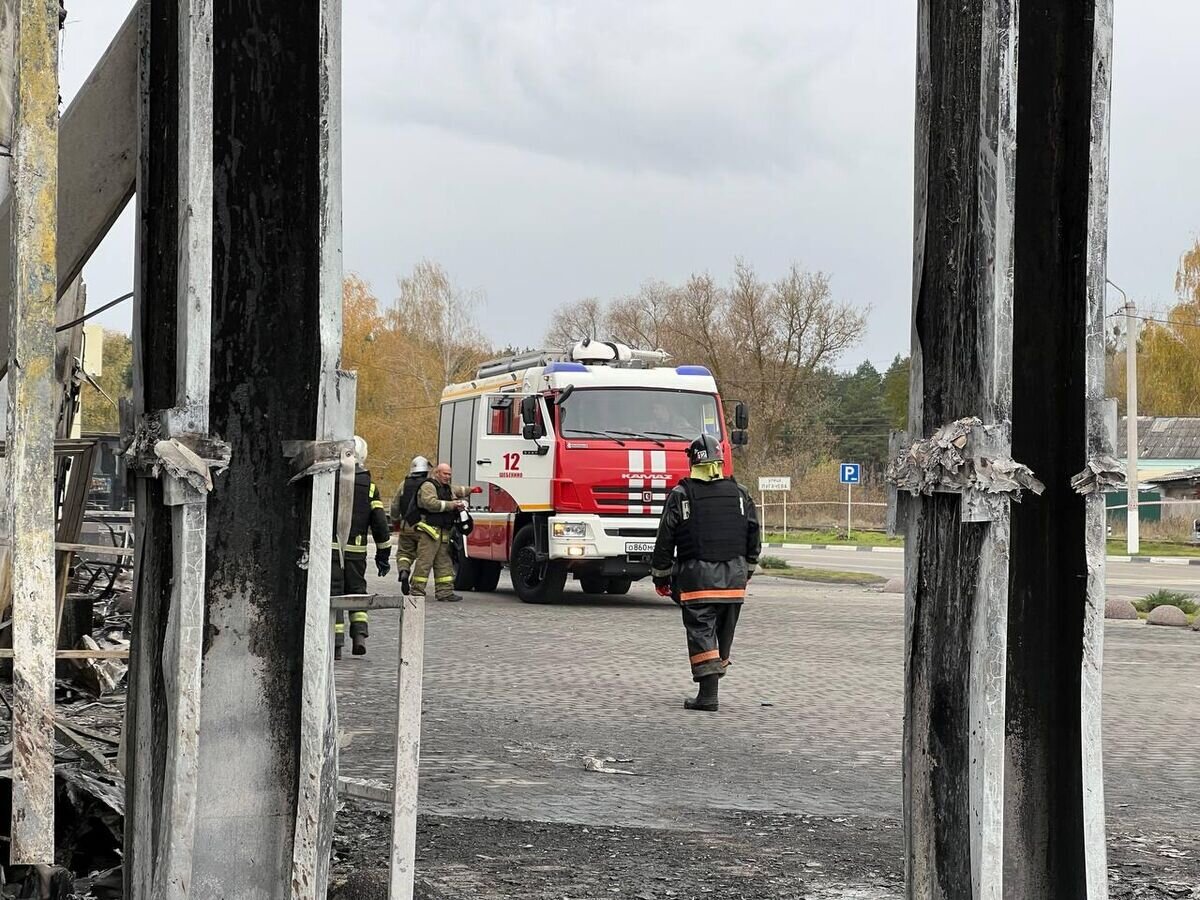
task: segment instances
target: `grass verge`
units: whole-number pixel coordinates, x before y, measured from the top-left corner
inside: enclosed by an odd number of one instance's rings
[[[1187,557],[1200,558],[1200,546],[1195,545],[1162,541],[1140,541],[1138,556],[1175,557]],[[1128,547],[1125,539],[1110,539],[1107,543],[1107,551],[1109,555],[1120,556],[1128,556]]]
[[[880,576],[869,573],[842,571],[816,568],[794,567],[783,568],[770,568],[765,570],[760,574],[816,583],[850,585],[876,585],[884,583],[886,579]]]
[[[763,538],[765,543],[795,543],[810,544],[903,547],[903,538],[899,536],[891,537],[882,532],[870,531],[854,531],[849,539],[841,530],[804,530],[789,532],[785,534],[777,532],[766,533]]]

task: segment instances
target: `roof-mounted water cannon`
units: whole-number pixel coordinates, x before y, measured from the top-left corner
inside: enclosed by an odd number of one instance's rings
[[[670,354],[663,350],[645,350],[634,348],[618,341],[601,341],[589,338],[578,342],[570,349],[569,360],[583,364],[600,365],[635,368],[641,366],[665,365],[670,360]]]

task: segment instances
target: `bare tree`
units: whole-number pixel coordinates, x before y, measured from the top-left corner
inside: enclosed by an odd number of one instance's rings
[[[865,314],[833,299],[830,277],[820,272],[809,272],[794,264],[775,283],[762,280],[748,262],[738,259],[729,288],[723,287],[709,273],[694,274],[678,287],[659,281],[647,281],[636,294],[605,305],[594,299],[583,300],[556,313],[548,338],[552,344],[565,344],[584,336],[613,337],[638,346],[665,349],[678,361],[703,364],[712,371],[726,397],[747,400],[754,409],[755,433],[749,463],[782,466],[788,471],[819,454],[829,437],[813,425],[821,416],[826,372],[860,339],[865,327]],[[786,440],[787,434],[802,431],[807,437],[803,453]]]
[[[547,345],[553,347],[568,347],[579,341],[587,338],[606,339],[610,336],[604,306],[598,298],[586,298],[559,308],[554,312],[546,337]]]

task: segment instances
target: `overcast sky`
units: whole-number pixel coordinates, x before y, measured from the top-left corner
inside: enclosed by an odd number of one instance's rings
[[[345,263],[386,299],[394,295],[396,278],[423,257],[441,262],[461,286],[487,295],[480,321],[494,343],[538,344],[554,307],[587,296],[609,298],[633,292],[647,279],[681,280],[696,270],[726,279],[739,255],[773,278],[792,262],[831,273],[838,298],[872,310],[865,342],[842,361],[848,367],[867,357],[881,367],[908,347],[911,264],[915,0],[791,0],[740,5],[712,0],[348,0],[345,4]],[[1195,115],[1200,4],[1192,0],[1118,2],[1115,48],[1109,276],[1145,306],[1169,306],[1177,257],[1200,232],[1200,119]],[[63,97],[69,101],[117,29],[127,3],[71,3],[63,51]],[[132,223],[128,211],[85,270],[93,308],[132,288]],[[98,319],[110,327],[129,329],[129,305]]]

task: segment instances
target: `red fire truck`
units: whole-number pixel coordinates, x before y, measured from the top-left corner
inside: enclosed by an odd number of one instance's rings
[[[441,398],[438,459],[452,464],[456,482],[481,486],[482,492],[471,496],[474,529],[456,549],[456,587],[461,590],[494,590],[504,564],[509,566],[515,591],[524,602],[547,603],[561,597],[568,575],[574,575],[585,593],[625,594],[633,581],[648,576],[658,521],[668,492],[689,470],[685,448],[702,431],[720,437],[729,463],[731,447],[745,444],[748,413],[744,403],[736,403],[734,429],[727,430],[717,385],[708,368],[669,364],[666,352],[634,349],[619,343],[588,340],[562,352],[539,351],[491,361],[481,366],[474,381],[448,386]]]

